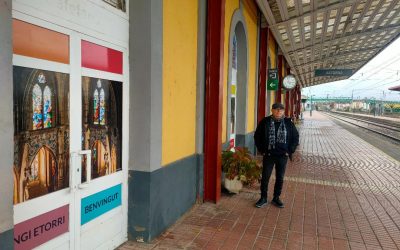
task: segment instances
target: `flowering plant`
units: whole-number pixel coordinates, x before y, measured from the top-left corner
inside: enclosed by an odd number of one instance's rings
[[[227,179],[232,180],[237,176],[239,180],[241,180],[243,184],[249,185],[253,185],[255,183],[259,181],[261,173],[261,164],[258,163],[246,147],[236,147],[234,148],[229,148],[222,152],[222,171],[224,172]]]

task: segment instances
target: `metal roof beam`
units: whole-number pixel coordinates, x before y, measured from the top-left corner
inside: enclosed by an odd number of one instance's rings
[[[351,33],[352,34],[354,34],[357,30],[360,24],[364,18],[367,11],[368,11],[373,0],[368,0],[364,7],[362,12],[358,18],[355,24]]]
[[[272,27],[275,23],[276,25],[276,21],[274,17],[271,9],[267,1],[268,0],[256,0],[262,12],[267,20],[269,27]]]
[[[400,10],[400,8],[398,8],[394,14],[390,18],[387,22],[386,25],[390,25],[390,24],[396,16],[397,17],[398,17]]]
[[[357,32],[358,27],[362,21],[365,16],[366,13],[369,9],[371,4],[373,0],[368,0],[365,5],[362,12],[358,18],[350,34],[355,34],[356,30]],[[347,41],[345,43],[344,47],[345,49],[348,45],[351,39],[347,39]],[[352,17],[353,15],[355,13],[352,13]],[[344,31],[343,34],[345,33]],[[355,7],[354,5],[353,7]]]
[[[381,0],[375,8],[373,12],[369,18],[367,22],[364,26],[362,30],[363,31],[367,30],[369,25],[370,25],[373,20],[375,17],[377,13],[381,8],[383,4],[385,1],[386,0]]]
[[[334,24],[334,26],[331,37],[328,41],[329,43],[328,47],[327,54],[330,53],[332,45],[332,40],[333,42],[334,37],[336,37],[336,35],[342,14],[343,14],[344,6],[338,9],[338,10]]]
[[[389,14],[392,11],[396,4],[400,4],[399,3],[398,1],[392,1],[391,3],[382,15],[378,20],[377,22],[372,29],[374,29],[378,27]],[[394,14],[393,16],[397,15],[399,13],[400,9],[399,7]],[[388,22],[387,24],[389,24]]]
[[[378,47],[369,47],[358,50],[355,50],[348,52],[332,55],[328,55],[321,59],[319,59],[309,62],[301,64],[295,65],[294,64],[295,69],[297,67],[301,67],[308,64],[319,62],[323,63],[323,60],[328,59],[333,59],[338,57],[345,56],[353,54],[357,54],[362,52],[374,50],[381,49],[383,48],[380,46],[376,46]]]
[[[294,0],[295,4],[296,13],[297,15],[295,16],[299,16],[303,15],[302,0]]]
[[[356,33],[351,35],[344,36],[342,37],[336,38],[332,40],[325,41],[324,44],[327,42],[335,42],[339,40],[348,39],[359,36],[368,36],[381,32],[400,28],[400,25],[393,25],[391,26],[386,26],[378,29],[360,33]],[[289,53],[293,53],[304,50],[310,48],[314,47],[315,45],[319,45],[319,43],[316,44],[307,46],[303,48],[297,50],[291,51],[289,51]]]
[[[315,45],[316,27],[316,18],[317,14],[318,13],[314,12],[313,13],[311,16],[311,20],[312,20],[310,25],[311,27],[311,42],[312,46],[311,55],[311,61],[315,60],[314,59],[315,53]],[[310,1],[311,7],[311,9],[314,10],[314,0],[312,0]]]
[[[304,26],[304,20],[302,19],[300,19],[299,26],[300,30],[299,28],[299,34],[301,42],[301,46],[304,47],[305,45],[305,41]]]
[[[314,0],[310,0],[310,4],[312,4],[312,11],[304,13],[296,17],[288,19],[284,21],[277,23],[276,22],[272,25],[271,26],[285,25],[288,22],[290,22],[296,19],[306,17],[304,16],[312,15],[316,14],[318,12],[322,12],[330,10],[339,8],[342,6],[349,6],[354,5],[357,3],[361,2],[361,0],[349,0],[342,2],[338,3],[328,6],[318,9],[314,10],[313,6],[315,6],[315,4],[313,4]],[[257,2],[260,2],[264,0],[262,0],[257,0]],[[277,0],[278,3],[283,0]],[[265,0],[266,3],[267,0]]]
[[[296,44],[293,36],[292,27],[287,24],[287,27],[286,27],[289,40],[290,44],[290,47],[293,49],[297,48],[295,47],[295,43]],[[296,62],[299,63],[299,60],[297,55],[295,55]]]
[[[345,22],[341,36],[341,37],[345,36],[346,32],[346,30],[349,24],[352,23],[354,12],[356,8],[357,5],[355,4],[351,6],[351,9],[349,13]]]
[[[278,1],[280,0],[276,1],[277,2],[281,17],[282,20],[286,20],[289,19],[288,14],[286,1]]]
[[[323,45],[326,35],[327,29],[329,18],[328,12],[327,10],[324,14],[323,26],[322,29],[320,43],[321,43],[319,56],[319,60],[322,60],[323,58]],[[329,53],[329,50],[326,52]]]

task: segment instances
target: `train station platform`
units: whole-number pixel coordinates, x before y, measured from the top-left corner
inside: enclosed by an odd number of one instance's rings
[[[315,111],[312,117],[305,113],[304,120],[299,126],[301,141],[293,162],[288,163],[282,199],[285,203],[285,208],[281,209],[269,204],[265,207],[257,209],[254,205],[259,197],[259,189],[246,189],[238,195],[223,194],[221,201],[217,205],[209,203],[196,205],[163,234],[150,243],[127,242],[118,249],[124,250],[133,249],[333,249],[400,249],[400,163],[380,150],[344,129],[322,114]],[[269,190],[271,193],[274,181],[271,181]]]

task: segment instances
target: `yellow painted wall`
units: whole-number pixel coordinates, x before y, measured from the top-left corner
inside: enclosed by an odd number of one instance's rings
[[[195,153],[196,104],[197,59],[198,7],[198,0],[163,0],[163,86],[162,105],[163,109],[162,114],[162,166],[191,155]]]
[[[275,103],[276,95],[276,91],[271,91],[270,107],[271,108],[273,103]]]
[[[274,38],[272,34],[272,32],[270,32],[268,36],[268,55],[270,56],[271,62],[271,69],[276,68],[277,68],[277,60],[276,49],[277,45]]]
[[[223,99],[222,106],[223,104],[222,117],[222,143],[225,143],[227,140],[227,119],[226,121],[227,113],[227,99],[228,73],[229,71],[228,66],[229,50],[228,52],[229,46],[230,29],[231,21],[232,17],[235,10],[239,8],[239,0],[226,0],[225,5],[225,16],[224,39],[224,58],[223,89]]]
[[[283,60],[282,58],[283,62],[281,68],[281,79],[283,79],[286,74],[286,65],[284,57]]]
[[[247,123],[246,134],[255,130],[255,119],[256,113],[255,109],[256,101],[256,88],[257,84],[256,80],[257,60],[257,39],[258,41],[257,32],[258,27],[257,24],[257,7],[254,1],[250,0],[243,0],[243,12],[247,28],[248,40],[249,59],[248,66],[248,77],[247,100],[248,100],[247,107]]]

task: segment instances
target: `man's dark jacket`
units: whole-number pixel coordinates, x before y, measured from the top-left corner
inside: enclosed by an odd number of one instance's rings
[[[270,125],[273,120],[271,116],[269,116],[262,119],[259,123],[256,129],[254,136],[255,144],[259,152],[263,154],[268,153],[269,131]],[[295,126],[290,118],[284,118],[285,125],[287,132],[287,136],[286,140],[288,145],[289,152],[287,152],[290,156],[294,153],[299,143],[299,134]]]

